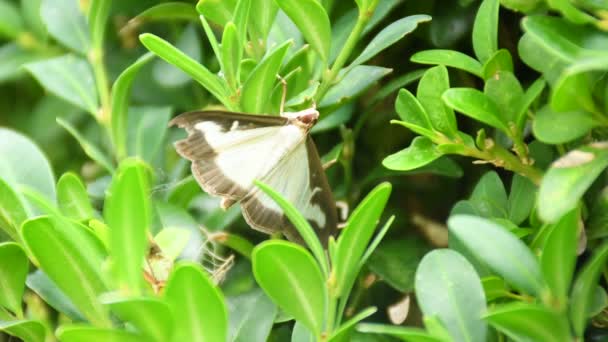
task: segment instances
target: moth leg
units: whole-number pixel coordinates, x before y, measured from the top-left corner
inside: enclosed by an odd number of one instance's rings
[[[279,75],[276,75],[282,85],[282,93],[280,105],[280,116],[283,116],[284,110],[284,105],[286,100],[287,86],[287,82],[284,78]]]
[[[234,200],[230,198],[225,197],[221,199],[220,207],[224,210],[226,210],[236,203],[236,200]]]
[[[324,171],[325,171],[337,163],[338,160],[336,159],[332,159],[322,165]]]

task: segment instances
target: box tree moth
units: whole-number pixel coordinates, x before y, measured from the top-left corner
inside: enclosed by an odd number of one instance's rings
[[[299,234],[278,205],[254,184],[254,180],[258,180],[270,186],[296,207],[312,226],[323,244],[327,243],[329,236],[335,234],[337,227],[337,215],[335,203],[315,145],[308,132],[317,121],[320,114],[313,107],[299,112],[283,113],[279,116],[257,115],[219,111],[199,111],[184,113],[174,118],[169,124],[185,128],[188,134],[187,138],[176,142],[175,147],[179,154],[192,162],[191,169],[193,175],[206,193],[222,197],[222,207],[225,209],[240,201],[243,216],[252,228],[267,233],[282,232],[289,240],[301,242]]]

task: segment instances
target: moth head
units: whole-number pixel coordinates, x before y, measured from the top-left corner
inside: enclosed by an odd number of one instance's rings
[[[311,128],[317,123],[319,116],[319,112],[314,108],[309,108],[307,109],[293,113],[284,113],[284,116],[288,117],[291,123],[295,124],[307,130]]]

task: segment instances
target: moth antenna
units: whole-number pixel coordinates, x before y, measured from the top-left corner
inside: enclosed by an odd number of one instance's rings
[[[282,116],[284,112],[284,107],[286,99],[287,87],[287,82],[284,78],[277,74],[277,78],[278,78],[282,85],[282,93],[280,105],[280,116]]]

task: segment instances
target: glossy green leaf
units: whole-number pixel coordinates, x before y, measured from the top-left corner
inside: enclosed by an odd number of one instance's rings
[[[442,98],[448,106],[476,120],[487,124],[504,132],[510,132],[506,124],[501,118],[500,112],[498,106],[486,95],[478,90],[471,88],[451,88],[444,92]]]
[[[592,318],[602,313],[604,309],[608,308],[608,295],[605,290],[601,285],[597,285],[594,292],[593,299],[590,303],[587,314],[588,317]]]
[[[508,124],[516,122],[519,104],[522,100],[524,92],[518,80],[512,72],[499,70],[495,72],[492,77],[486,80],[484,87],[484,94],[497,105],[501,121]]]
[[[514,287],[529,294],[538,295],[545,286],[543,281],[539,264],[535,257],[525,244],[515,236],[500,226],[486,219],[467,215],[454,215],[448,221],[449,231],[460,243],[464,244],[469,252],[479,259],[484,261],[493,271],[505,278],[508,283]]]
[[[15,321],[1,320],[0,323],[0,331],[4,332],[8,334],[16,337],[26,342],[44,342],[46,335],[46,329],[42,322],[34,320],[19,320]]]
[[[525,33],[520,39],[518,45],[518,54],[521,60],[531,68],[540,72],[545,80],[551,85],[555,83],[563,71],[571,61],[569,56],[563,53],[563,51],[557,51],[550,49],[550,46],[546,46],[542,40],[529,33]],[[527,20],[527,16],[523,21]]]
[[[608,236],[608,189],[604,188],[598,196],[594,199],[588,219],[586,223],[586,232],[587,236],[590,240],[603,238]]]
[[[357,330],[361,332],[377,334],[383,334],[393,336],[403,341],[416,342],[440,342],[445,341],[439,337],[435,337],[421,328],[406,327],[369,323],[362,323],[357,326]]]
[[[273,110],[268,107],[270,103],[268,100],[273,90],[273,86],[277,80],[277,75],[283,60],[292,41],[287,41],[279,46],[272,52],[267,55],[253,70],[247,80],[244,84],[242,89],[241,102],[242,109],[246,112],[255,113],[264,113],[268,110]]]
[[[494,76],[497,72],[504,71],[513,73],[513,63],[511,55],[509,51],[505,49],[500,49],[491,56],[489,58],[483,66],[483,75],[485,80],[487,80]]]
[[[409,33],[413,32],[419,24],[430,21],[431,17],[427,15],[413,15],[398,20],[387,26],[374,37],[371,42],[369,42],[363,51],[351,64],[348,68],[364,63],[385,49],[397,42]]]
[[[237,35],[238,39],[239,55],[238,61],[240,66],[240,62],[242,59],[242,50],[244,46],[247,41],[247,30],[249,22],[251,4],[251,0],[238,0],[233,15],[232,22],[234,22],[236,26]]]
[[[576,207],[577,203],[592,183],[608,166],[608,147],[603,143],[595,143],[571,151],[554,162],[544,176],[541,183],[539,191],[538,208],[538,213],[541,219],[550,222],[554,222],[567,212]]]
[[[224,29],[222,38],[221,51],[223,74],[231,88],[236,89],[237,85],[237,76],[242,54],[242,47],[240,44],[236,25],[232,22],[228,22]]]
[[[546,83],[542,78],[539,78],[528,87],[524,93],[523,97],[521,97],[520,101],[517,105],[517,109],[515,111],[515,118],[516,126],[519,131],[523,131],[525,127],[527,116],[528,111],[530,107],[539,96],[542,92],[546,84]]]
[[[210,20],[220,25],[220,26],[224,26],[232,17],[233,12],[237,2],[237,0],[199,0],[196,6],[196,10]]]
[[[323,274],[327,276],[329,272],[328,269],[328,265],[322,245],[309,223],[299,211],[290,203],[286,200],[278,193],[269,187],[269,186],[258,181],[254,183],[278,204],[295,227],[298,232],[313,254],[322,270]]]
[[[147,53],[139,58],[119,75],[112,88],[112,116],[111,121],[113,143],[117,154],[121,159],[125,157],[127,153],[127,135],[128,111],[130,99],[130,94],[132,83],[140,69],[150,61],[155,56],[151,53]]]
[[[20,185],[25,185],[35,189],[42,194],[49,200],[54,201],[56,196],[54,175],[50,165],[46,157],[37,145],[29,138],[15,131],[4,128],[0,128],[0,154],[2,157],[2,163],[0,163],[0,177],[10,186],[14,189]]]
[[[91,205],[85,186],[77,175],[73,173],[66,173],[61,176],[57,184],[57,199],[60,211],[66,216],[81,221],[93,218],[94,216],[94,211]]]
[[[13,240],[18,242],[21,240],[19,232],[22,222],[26,220],[28,216],[27,212],[22,200],[12,187],[1,178],[0,179],[0,228]]]
[[[491,311],[485,318],[494,328],[516,341],[542,341],[561,342],[572,341],[569,331],[568,322],[565,317],[545,307],[535,304],[519,302],[494,307]]]
[[[438,249],[427,254],[420,263],[416,271],[415,287],[417,300],[422,312],[426,316],[436,316],[443,324],[454,341],[484,341],[487,333],[487,327],[482,318],[486,311],[485,294],[482,287],[480,279],[473,267],[463,256],[454,251],[446,249]]]
[[[71,49],[85,56],[90,48],[91,43],[86,19],[77,1],[67,0],[43,0],[40,9],[40,13],[48,31],[56,40]],[[81,74],[72,69],[75,76]]]
[[[378,185],[367,195],[355,209],[349,218],[337,241],[334,259],[332,261],[333,268],[332,272],[335,279],[335,285],[330,284],[330,291],[332,295],[337,298],[345,293],[349,292],[362,266],[360,261],[373,235],[374,231],[390,195],[392,188],[391,184],[386,182]],[[336,287],[331,288],[332,285]]]
[[[595,289],[602,271],[605,267],[608,259],[608,244],[605,243],[598,248],[596,248],[592,257],[585,265],[577,276],[573,286],[570,298],[570,319],[576,336],[582,337],[585,329],[588,317],[587,314],[591,306],[591,302],[594,298]]]
[[[175,322],[175,334],[173,338],[176,341],[191,341],[195,342],[208,341],[226,341],[228,329],[228,322],[227,311],[222,293],[213,283],[208,275],[201,269],[200,265],[192,263],[182,263],[174,269],[168,281],[165,290],[165,299],[174,313],[180,313]]]
[[[34,34],[37,38],[42,40],[46,40],[48,34],[44,23],[42,20],[40,8],[41,6],[42,0],[33,0],[31,1],[27,1],[21,2],[21,13],[24,20],[27,26],[29,31]]]
[[[106,291],[106,287],[101,276],[101,262],[95,266],[92,260],[86,259],[86,251],[80,249],[89,247],[85,244],[80,244],[85,240],[74,240],[75,236],[69,236],[66,227],[60,228],[57,224],[65,224],[61,221],[53,222],[49,217],[40,217],[24,222],[22,229],[22,236],[28,251],[40,262],[40,267],[67,296],[72,300],[74,304],[90,322],[99,326],[109,326],[109,318],[106,311],[98,301],[97,296]]]
[[[200,64],[190,57],[182,52],[166,41],[152,34],[147,33],[140,35],[140,40],[147,49],[164,60],[180,69],[189,75],[200,84],[218,100],[229,108],[233,108],[227,96],[228,91],[224,82],[216,75],[210,72],[207,68]]]
[[[140,161],[136,159],[126,159],[120,165],[118,170],[114,176],[105,201],[104,212],[104,218],[110,229],[110,248],[113,274],[117,286],[124,292],[136,295],[140,293],[143,285],[142,266],[147,246],[147,232],[150,227],[151,215],[151,207],[149,195],[149,182],[146,166]]]
[[[518,174],[515,174],[512,179],[511,187],[508,198],[508,219],[517,225],[521,224],[529,215],[535,204],[537,189],[535,184],[527,178]]]
[[[153,62],[152,69],[152,74],[155,81],[163,87],[168,88],[177,88],[182,87],[191,81],[191,77],[183,71],[176,67],[162,60],[157,60]],[[198,28],[196,24],[190,24],[186,26],[178,37],[175,43],[176,48],[194,60],[200,63],[202,59],[201,52],[201,41],[199,37]]]
[[[478,61],[471,57],[458,51],[452,50],[432,49],[434,50],[427,50],[418,52],[412,55],[410,59],[411,61],[416,63],[436,65],[440,64],[469,72],[470,73],[481,78],[483,74],[483,67]]]
[[[456,136],[457,128],[457,122],[453,110],[444,103],[441,96],[445,91],[449,89],[449,79],[447,69],[442,64],[431,68],[426,71],[419,82],[416,95],[429,117],[431,123],[436,130],[450,137]]]
[[[265,40],[267,37],[277,14],[279,8],[277,4],[274,0],[256,0],[251,2],[250,13],[255,13],[255,15],[250,16],[251,22],[249,29],[253,36],[252,40],[259,39]]]
[[[271,299],[282,309],[311,330],[316,336],[320,336],[325,320],[325,313],[327,302],[327,292],[324,278],[320,269],[310,253],[296,244],[284,241],[270,240],[256,246],[252,254],[253,272],[257,282]]]
[[[428,137],[417,136],[411,143],[409,147],[398,152],[390,155],[383,160],[382,163],[386,168],[393,170],[405,171],[412,170],[430,163],[443,155],[440,151],[437,150],[435,145]]]
[[[598,124],[592,114],[582,111],[577,111],[557,112],[552,110],[549,106],[545,106],[541,110],[537,111],[533,124],[533,128],[534,136],[540,141],[550,144],[560,144],[572,141],[585,135]]]
[[[23,19],[20,14],[18,10],[12,2],[3,0],[4,1],[0,1],[0,36],[11,40],[16,38],[23,30],[24,26]]]
[[[346,72],[338,83],[331,87],[319,103],[319,107],[327,107],[333,105],[340,104],[350,100],[360,94],[369,87],[385,76],[392,72],[392,69],[374,66],[363,65],[359,65]]]
[[[405,293],[410,292],[414,289],[415,271],[421,259],[431,248],[420,238],[409,237],[405,239],[388,239],[380,244],[369,258],[367,266],[372,272],[376,274],[385,282],[398,291]]]
[[[83,341],[100,342],[104,341],[123,342],[131,342],[142,341],[143,336],[130,331],[107,328],[103,328],[86,325],[64,325],[57,329],[56,334],[60,341],[65,342],[78,342]]]
[[[19,244],[11,242],[0,243],[0,287],[3,289],[0,292],[0,306],[8,309],[15,313],[17,317],[23,317],[23,313],[21,305],[25,284],[26,276],[28,272],[28,260],[25,252]]]
[[[435,137],[430,119],[426,111],[412,93],[406,89],[400,89],[395,105],[395,110],[401,119],[400,124],[404,124],[413,131],[427,137]]]
[[[104,36],[110,10],[112,2],[108,0],[92,0],[89,6],[88,13],[88,21],[92,47],[100,52],[103,48]]]
[[[505,297],[509,295],[509,290],[505,282],[502,278],[494,276],[488,276],[481,279],[482,280],[482,284],[487,301],[489,302],[499,298]]]
[[[302,33],[306,40],[319,55],[323,61],[327,61],[328,59],[331,42],[331,30],[329,18],[327,13],[321,4],[315,0],[301,0],[297,1],[283,0],[275,0],[279,6],[295,24]]]
[[[484,63],[498,50],[498,22],[500,2],[497,0],[484,0],[480,6],[476,16],[472,34],[473,38],[473,49],[478,60]]]
[[[603,72],[608,70],[608,54],[592,57],[581,58],[571,65],[566,68],[561,76],[556,82],[551,96],[550,103],[552,108],[557,111],[584,110],[591,112],[597,112],[592,92],[597,78],[592,77],[592,72]]]
[[[88,112],[96,118],[99,106],[93,74],[90,66],[84,59],[71,55],[65,55],[58,57],[37,62],[29,63],[24,66],[41,84],[45,89],[72,104]]]
[[[25,70],[22,65],[46,58],[45,56],[25,49],[14,42],[10,42],[8,43],[4,43],[0,48],[0,67],[0,82],[4,83],[18,78],[25,74]]]
[[[377,307],[370,307],[363,310],[351,318],[347,321],[340,325],[340,327],[329,337],[328,342],[346,342],[352,340],[352,336],[356,326],[359,322],[372,315],[377,311]]]
[[[553,296],[552,304],[558,309],[562,309],[566,307],[567,296],[569,291],[577,257],[579,223],[578,210],[573,210],[561,217],[560,220],[553,225],[545,240],[540,259],[542,274]]]
[[[259,289],[227,299],[230,321],[230,336],[229,341],[239,342],[254,341],[266,341],[270,335],[278,309],[266,294]]]
[[[164,302],[158,299],[141,297],[137,298],[110,298],[103,298],[104,304],[108,305],[114,315],[124,322],[128,322],[140,332],[155,341],[168,341],[172,335],[174,324],[174,318],[168,305]]]
[[[483,175],[475,186],[469,200],[475,208],[478,215],[489,218],[507,218],[508,200],[504,185],[496,172],[490,171]]]
[[[128,125],[127,150],[129,155],[138,157],[152,164],[159,158],[158,154],[164,142],[168,122],[173,110],[169,107],[151,107],[131,107],[129,110]]]
[[[138,25],[150,21],[155,21],[176,20],[180,19],[192,21],[198,19],[198,14],[194,6],[190,3],[178,2],[167,2],[165,3],[161,3],[148,8],[130,20],[129,24],[134,23]]]
[[[169,260],[173,261],[179,257],[188,243],[192,235],[191,231],[186,229],[173,227],[164,227],[159,233],[154,236],[154,241],[162,251],[162,255]]]
[[[74,321],[85,321],[86,319],[82,313],[77,309],[72,301],[66,295],[45,273],[40,270],[36,270],[35,272],[29,274],[27,277],[26,283],[29,289],[36,293],[41,298],[51,307],[64,315]]]
[[[113,173],[114,169],[113,165],[108,156],[103,153],[99,148],[92,143],[75,128],[72,124],[65,120],[59,117],[56,118],[57,123],[69,132],[78,142],[85,153],[93,160],[106,169],[109,173]]]

